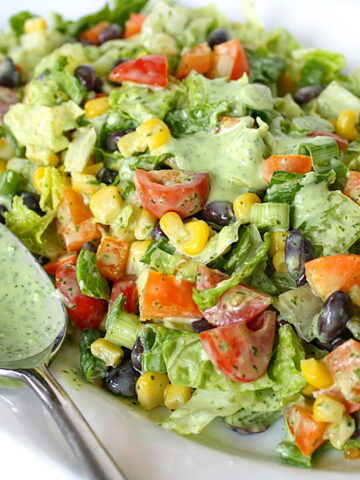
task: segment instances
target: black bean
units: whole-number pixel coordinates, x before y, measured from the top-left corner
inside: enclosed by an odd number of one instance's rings
[[[98,40],[100,45],[108,41],[116,39],[121,38],[121,37],[123,33],[123,28],[117,24],[112,24],[100,32]]]
[[[322,85],[311,85],[313,86],[308,86],[300,88],[297,92],[294,93],[294,100],[299,104],[303,104],[307,103],[315,98],[321,93],[324,88]]]
[[[142,364],[141,360],[142,354],[144,350],[144,346],[143,345],[140,337],[138,337],[135,343],[131,353],[131,358],[132,364],[135,370],[141,373],[142,371]]]
[[[5,224],[5,214],[8,210],[4,205],[0,205],[0,223]]]
[[[322,342],[318,339],[317,338],[312,341],[311,344],[320,349],[325,350],[329,352],[333,351],[336,348],[343,343],[345,343],[350,337],[351,339],[351,333],[348,329],[344,329],[341,337],[338,338],[332,342]]]
[[[166,234],[163,231],[160,226],[160,224],[159,220],[157,220],[155,225],[150,233],[151,238],[154,240],[160,240],[163,238],[167,239],[168,238]]]
[[[319,316],[317,324],[318,334],[317,336],[320,342],[331,343],[343,335],[341,334],[345,328],[346,324],[350,317],[350,297],[341,291],[334,291],[326,300],[324,306]]]
[[[96,176],[96,178],[102,183],[106,183],[104,184],[111,185],[114,181],[115,179],[118,174],[117,172],[108,168],[104,167],[99,170]]]
[[[38,215],[43,216],[45,213],[41,210],[40,205],[40,197],[38,194],[26,192],[22,192],[21,194],[23,201],[24,205],[31,210],[32,210],[38,214]]]
[[[234,214],[231,202],[227,201],[215,201],[206,205],[206,207],[197,215],[201,218],[206,221],[214,223],[221,226],[225,226],[234,220]]]
[[[107,148],[111,151],[117,151],[118,149],[117,143],[119,139],[128,133],[129,133],[135,130],[136,129],[132,128],[130,129],[120,130],[113,132],[107,136],[106,144]]]
[[[225,29],[219,28],[214,30],[210,33],[210,34],[208,38],[208,43],[211,48],[212,48],[216,45],[226,42],[231,39],[228,31]]]
[[[8,87],[15,87],[21,84],[21,77],[20,73],[17,69],[11,58],[7,58],[0,63],[0,85]]]
[[[215,328],[214,325],[210,324],[205,318],[198,320],[192,322],[192,327],[195,332],[200,333],[203,331],[209,330],[210,329]]]
[[[360,411],[358,411],[351,414],[355,421],[355,431],[351,438],[353,439],[357,439],[360,438]]]
[[[295,281],[298,287],[303,285],[306,283],[305,270],[305,263],[313,259],[314,257],[314,251],[311,242],[303,236],[301,232],[297,230],[292,230],[287,236],[285,246],[285,261],[289,274]]]
[[[86,65],[82,65],[77,67],[74,73],[76,77],[77,77],[84,88],[89,91],[100,90],[102,83],[100,77],[96,73],[93,67]]]
[[[87,242],[82,245],[82,249],[84,249],[92,252],[95,253],[97,252],[97,248],[95,244],[91,242]]]
[[[41,266],[43,266],[49,262],[50,260],[49,258],[40,254],[38,254],[34,253],[33,255],[34,257]]]
[[[136,382],[139,376],[139,373],[135,371],[132,364],[130,360],[129,360],[114,368],[112,368],[108,371],[104,380],[104,385],[106,389],[115,395],[121,395],[127,397],[135,396],[136,390]]]

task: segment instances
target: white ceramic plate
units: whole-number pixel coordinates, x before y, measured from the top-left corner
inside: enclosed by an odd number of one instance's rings
[[[263,434],[243,437],[225,428],[221,422],[215,422],[196,438],[183,438],[159,428],[139,411],[103,391],[89,385],[82,384],[73,372],[76,368],[77,352],[67,346],[53,364],[52,371],[77,404],[91,425],[119,464],[129,480],[191,480],[203,478],[210,480],[241,478],[259,480],[269,475],[272,480],[299,480],[310,479],[319,480],[359,478],[360,462],[344,462],[340,454],[329,454],[324,456],[315,470],[311,471],[288,467],[280,464],[275,454],[275,448],[282,438],[281,421]],[[29,390],[25,387],[20,389],[0,389],[0,465],[2,477],[16,480],[28,477],[40,480],[80,480],[84,478],[70,451],[50,418]],[[347,55],[351,68],[360,65],[357,37],[359,27],[360,3],[354,0],[255,0],[257,10],[269,27],[280,25],[286,26],[306,46],[316,46],[339,51]],[[46,0],[37,0],[29,5],[28,0],[13,0],[8,2],[2,1],[0,8],[0,23],[15,12],[28,8],[44,15],[50,10],[55,10],[73,18],[102,6],[102,0],[64,0],[60,3]],[[241,19],[241,2],[237,0],[220,0],[219,7],[233,18]],[[193,6],[207,4],[206,0],[183,1]]]

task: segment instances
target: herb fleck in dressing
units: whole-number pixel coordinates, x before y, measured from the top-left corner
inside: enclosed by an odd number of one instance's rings
[[[1,313],[0,320],[0,363],[14,361],[32,356],[41,352],[53,342],[59,332],[64,316],[60,302],[54,302],[55,291],[50,282],[46,280],[32,263],[31,254],[22,248],[12,236],[0,224],[0,309]]]

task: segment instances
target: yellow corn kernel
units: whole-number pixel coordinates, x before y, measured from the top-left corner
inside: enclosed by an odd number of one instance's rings
[[[293,93],[295,92],[297,88],[297,84],[295,80],[290,74],[290,73],[285,71],[280,75],[278,80],[277,83],[278,93],[281,97],[282,96],[289,93]]]
[[[271,233],[270,239],[269,256],[274,257],[276,253],[280,251],[284,251],[285,249],[285,245],[286,239],[288,232],[283,230],[279,230]]]
[[[160,226],[163,231],[171,241],[175,243],[183,242],[189,238],[189,234],[181,218],[177,213],[173,212],[168,212],[161,217],[160,222]]]
[[[330,387],[333,383],[333,379],[324,362],[322,362],[313,358],[309,358],[311,359],[301,360],[301,371],[306,381],[311,385],[319,389],[325,389]]]
[[[147,148],[147,144],[142,136],[140,136],[135,130],[125,135],[118,140],[117,145],[119,150],[126,159],[134,154],[144,152]]]
[[[313,407],[313,417],[316,421],[320,422],[337,423],[341,421],[345,412],[345,406],[340,402],[328,395],[324,394],[316,398]]]
[[[210,233],[210,229],[208,225],[205,221],[201,220],[197,220],[195,221],[191,221],[183,225],[188,233],[188,238],[179,244],[181,251],[187,255],[195,255],[200,253],[203,249],[207,243]]]
[[[4,161],[0,160],[0,175],[5,171],[7,167],[7,163]]]
[[[26,148],[25,156],[31,161],[43,164],[47,166],[57,166],[59,162],[59,157],[55,153],[50,150],[46,149],[39,149],[29,144]]]
[[[350,141],[355,139],[359,135],[356,128],[356,124],[358,119],[358,115],[355,111],[350,109],[345,109],[338,117],[336,123],[336,133],[345,139]]]
[[[181,406],[189,401],[191,397],[193,392],[193,388],[185,386],[178,386],[169,384],[166,389],[165,392],[164,402],[166,407],[170,410],[175,410]]]
[[[43,186],[43,182],[46,170],[47,167],[41,166],[35,170],[33,177],[33,182],[35,190],[40,194],[42,193]]]
[[[91,164],[85,167],[82,173],[85,174],[92,175],[96,175],[101,168],[103,168],[103,163],[99,162],[101,163]]]
[[[287,272],[287,268],[285,260],[285,255],[284,250],[280,250],[282,251],[278,251],[274,256],[272,260],[275,270],[280,273],[285,273]]]
[[[135,238],[138,240],[145,240],[150,238],[150,234],[156,223],[156,219],[150,212],[143,208],[142,208],[138,217],[135,224],[134,231]]]
[[[144,255],[147,249],[152,242],[152,240],[145,240],[143,241],[136,241],[131,244],[128,258],[126,272],[128,275],[131,274],[138,276],[140,271],[146,266],[140,260]]]
[[[47,24],[45,20],[44,19],[40,17],[36,17],[36,18],[27,19],[24,24],[24,32],[27,33],[31,33],[40,30],[44,30],[47,28]]]
[[[306,397],[312,397],[314,391],[316,391],[316,388],[308,383],[302,388],[301,393],[301,394],[305,396]]]
[[[350,289],[349,294],[350,298],[353,304],[359,307],[360,307],[360,287],[359,285],[355,285]]]
[[[138,378],[136,385],[136,391],[138,399],[140,406],[146,410],[150,410],[156,407],[160,406],[164,404],[164,394],[167,387],[169,383],[169,379],[165,373],[150,372],[146,372]]]
[[[8,160],[14,156],[15,156],[15,150],[13,146],[4,138],[0,138],[0,160]]]
[[[73,172],[71,182],[72,180],[72,188],[77,192],[81,194],[94,195],[100,188],[96,181],[96,179],[94,175],[85,174]]]
[[[122,199],[119,191],[117,187],[113,186],[108,186],[102,188],[95,193],[91,198],[90,203],[90,209],[96,220],[100,223],[105,224],[109,224],[120,214],[122,207]]]
[[[354,419],[349,415],[344,415],[341,421],[337,423],[333,423],[329,425],[326,432],[330,442],[333,447],[337,449],[342,449],[346,443],[352,436],[354,433],[356,428]]]
[[[154,150],[164,145],[168,142],[171,137],[170,131],[166,124],[161,120],[157,118],[152,118],[137,127],[136,131],[145,141],[150,150]]]
[[[344,458],[347,460],[355,460],[360,459],[360,448],[353,446],[349,446],[351,447],[347,447],[344,451]]]
[[[100,97],[89,100],[85,103],[84,109],[85,113],[85,117],[89,119],[94,118],[106,112],[110,107],[107,96],[103,96],[105,97]]]
[[[103,338],[96,339],[91,345],[91,351],[92,355],[98,358],[104,362],[106,366],[115,367],[119,365],[121,361],[124,356],[124,352],[122,348]]]
[[[253,193],[244,193],[235,198],[233,204],[233,208],[236,218],[244,223],[249,223],[250,219],[251,213],[252,208],[255,203],[261,203],[261,199],[257,195]]]

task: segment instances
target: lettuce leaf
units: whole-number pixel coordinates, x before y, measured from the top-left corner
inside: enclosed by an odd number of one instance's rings
[[[79,255],[76,265],[76,273],[77,279],[81,292],[85,295],[99,299],[109,300],[110,296],[110,290],[108,282],[101,274],[96,264],[96,254],[86,249],[82,249]]]
[[[346,252],[360,237],[360,207],[354,202],[339,191],[329,191],[327,182],[315,183],[316,173],[310,173],[306,175],[306,181],[301,189],[296,193],[293,205],[293,227],[301,230],[304,234],[312,243],[315,249],[317,256],[328,255]]]
[[[217,417],[223,417],[231,415],[240,409],[242,405],[251,403],[253,396],[253,392],[245,392],[239,395],[233,392],[227,392],[216,390],[205,390],[197,389],[190,400],[185,404],[173,412],[165,421],[161,422],[161,426],[168,430],[172,430],[184,435],[200,433],[211,421]]]
[[[159,89],[146,86],[138,86],[131,83],[124,83],[120,88],[112,90],[109,96],[109,105],[115,110],[129,117],[138,123],[142,123],[152,117],[164,118],[165,116],[175,104],[175,98],[177,94],[177,88],[170,89],[168,88]]]
[[[50,211],[43,216],[39,215],[32,210],[28,209],[23,203],[22,197],[16,196],[13,200],[12,209],[5,214],[6,225],[32,253],[44,254],[44,250],[46,246],[45,242],[44,235],[49,226],[55,217],[56,211]]]
[[[144,255],[141,259],[141,262],[149,266],[150,268],[162,273],[174,275],[179,265],[185,262],[185,258],[179,255],[176,255],[174,249],[168,245],[168,242],[164,239],[152,242],[147,249]]]
[[[10,128],[12,133],[20,144],[28,146],[30,145],[41,150],[47,149],[54,152],[58,152],[67,148],[69,141],[64,133],[77,127],[77,119],[83,114],[83,110],[71,100],[53,107],[38,105],[29,105],[20,103],[13,105],[4,117],[5,124]]]
[[[36,17],[36,15],[27,11],[22,11],[14,15],[9,18],[9,22],[11,30],[18,36],[22,35],[24,32],[24,25],[26,20]]]
[[[97,137],[95,129],[91,127],[84,127],[77,130],[76,134],[70,144],[64,158],[64,168],[66,172],[83,172],[84,169],[92,153],[95,146]]]
[[[300,341],[291,326],[285,325],[278,329],[279,339],[278,344],[274,351],[271,363],[268,370],[268,374],[274,383],[273,388],[278,397],[284,401],[298,394],[303,387],[305,386],[306,382],[300,370],[300,361],[305,358],[305,353]]]
[[[42,190],[40,200],[40,208],[44,211],[50,211],[55,209],[59,206],[61,199],[63,189],[68,185],[68,179],[61,170],[54,167],[46,167],[45,170],[42,186]]]
[[[333,81],[321,92],[316,101],[318,106],[319,113],[325,118],[338,117],[343,110],[352,109],[360,116],[360,99],[350,91],[345,88],[342,84],[336,81]]]
[[[266,54],[262,53],[260,49],[257,51],[249,50],[245,51],[250,65],[250,82],[256,82],[261,83],[267,85],[271,84],[277,81],[279,77],[286,67],[286,63],[285,59],[277,55],[270,53]]]
[[[230,107],[229,102],[225,101],[216,103],[199,105],[194,107],[173,110],[166,115],[165,121],[174,136],[178,137],[184,134],[191,134],[200,131],[207,131],[214,130],[217,124],[219,115],[226,113]]]
[[[194,300],[202,311],[215,305],[219,297],[226,291],[242,282],[247,278],[251,276],[257,266],[265,261],[267,257],[267,252],[270,245],[270,237],[269,232],[264,235],[264,241],[258,241],[258,243],[254,245],[249,242],[246,247],[242,250],[233,272],[231,276],[221,282],[216,286],[212,288],[199,291],[200,290],[193,290],[193,296]]]

